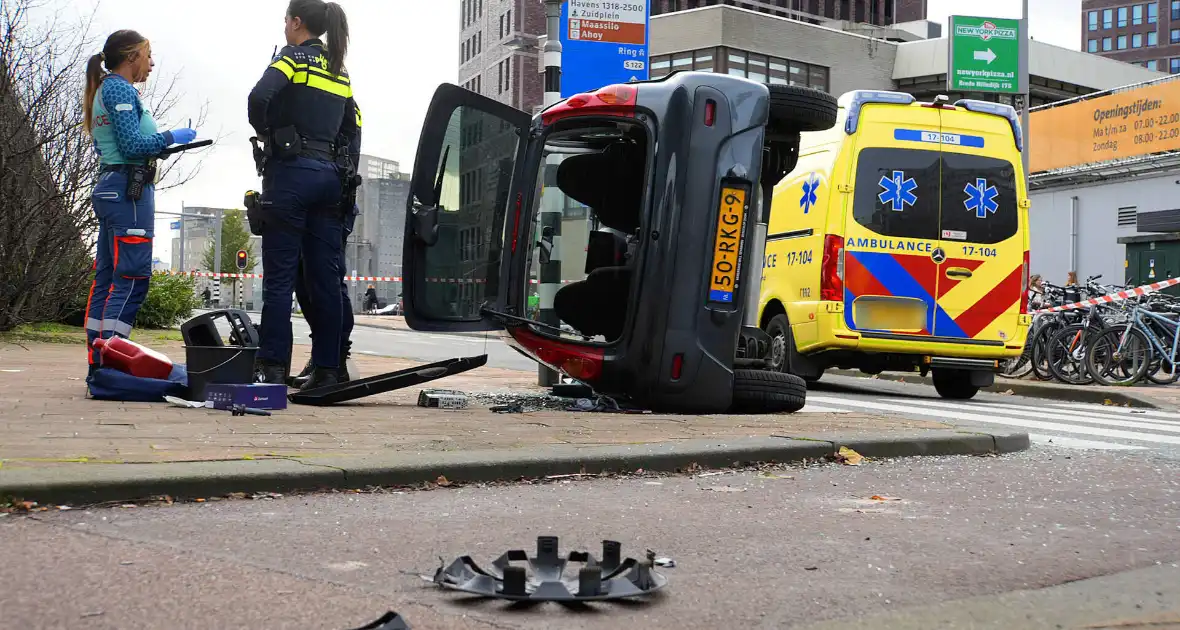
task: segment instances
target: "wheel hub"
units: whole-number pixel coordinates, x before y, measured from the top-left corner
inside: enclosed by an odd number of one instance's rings
[[[771,344],[770,361],[771,367],[777,371],[782,371],[785,364],[786,352],[786,343],[785,334],[779,334],[774,337]]]

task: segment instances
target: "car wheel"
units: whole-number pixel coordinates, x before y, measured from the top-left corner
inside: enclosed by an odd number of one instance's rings
[[[769,361],[769,367],[774,371],[787,373],[789,363],[788,358],[792,342],[789,327],[789,323],[785,315],[775,315],[768,324],[765,331],[771,339],[771,349]]]
[[[735,413],[791,413],[799,411],[805,406],[807,387],[803,379],[790,374],[758,370],[734,370],[733,399],[732,407]]]
[[[824,131],[832,128],[837,121],[838,111],[837,99],[825,92],[807,87],[775,84],[767,86],[770,92],[770,128],[780,131],[805,132]]]
[[[974,398],[980,388],[971,384],[971,372],[959,370],[935,370],[933,374],[933,383],[938,394],[943,398],[954,400],[968,400]]]

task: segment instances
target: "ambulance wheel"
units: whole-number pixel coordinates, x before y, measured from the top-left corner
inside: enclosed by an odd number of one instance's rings
[[[760,370],[734,370],[733,402],[732,406],[735,413],[791,413],[799,411],[806,405],[807,384],[800,378],[790,374]]]
[[[951,400],[969,400],[975,397],[980,388],[972,383],[971,372],[963,370],[933,370],[933,383],[938,394],[943,398]]]
[[[808,132],[829,130],[835,125],[838,113],[837,99],[826,92],[801,86],[772,84],[767,86],[770,92],[770,105],[769,128],[778,131]]]
[[[796,374],[790,370],[793,363],[797,370],[801,362],[800,358],[796,353],[795,345],[789,322],[786,316],[781,314],[773,317],[767,325],[765,331],[772,339],[769,363],[772,370],[801,377],[807,383],[816,383],[823,377],[823,370],[816,370],[811,374]]]

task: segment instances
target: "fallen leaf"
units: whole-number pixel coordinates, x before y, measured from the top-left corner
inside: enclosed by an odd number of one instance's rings
[[[448,487],[453,484],[444,476],[440,475],[436,480],[436,485],[443,487]]]
[[[202,498],[197,498],[193,500],[198,503],[202,503],[206,502],[206,499]]]
[[[760,477],[770,479],[792,480],[796,477],[763,472],[759,475]]]
[[[1116,404],[1111,400],[1109,399],[1104,399],[1103,404],[1105,406],[1112,406]]]
[[[744,492],[747,490],[744,488],[736,488],[729,486],[712,486],[704,489],[709,491],[720,492],[735,493],[740,492]]]
[[[1007,390],[1001,393],[1001,395],[1010,396],[1014,395],[1015,394],[1014,390],[1010,389]]]
[[[137,507],[135,504],[124,504],[120,506],[125,509],[133,509]]]
[[[241,492],[229,493],[228,498],[235,499],[244,499],[248,497],[247,493]]]
[[[851,449],[845,446],[841,446],[837,454],[837,460],[843,464],[855,466],[860,464],[863,460],[863,456]]]
[[[891,497],[886,497],[878,495],[874,495],[869,499],[876,501],[899,501],[902,499]]]

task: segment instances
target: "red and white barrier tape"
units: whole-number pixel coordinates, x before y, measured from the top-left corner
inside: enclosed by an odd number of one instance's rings
[[[1101,304],[1111,303],[1149,294],[1165,288],[1180,284],[1180,278],[1173,278],[1167,280],[1115,293],[1070,304],[1035,311],[1031,314],[1048,313],[1079,309]]]
[[[262,279],[264,274],[242,274],[228,273],[163,271],[159,273],[174,276],[187,276],[207,278],[235,279],[239,278],[252,279]],[[487,284],[487,279],[457,278],[446,278],[430,277],[425,280],[430,283],[457,284]],[[395,277],[345,276],[344,281],[373,282],[403,282],[403,277]],[[539,285],[539,280],[530,280],[531,285]],[[563,280],[561,284],[570,284],[577,281]]]

